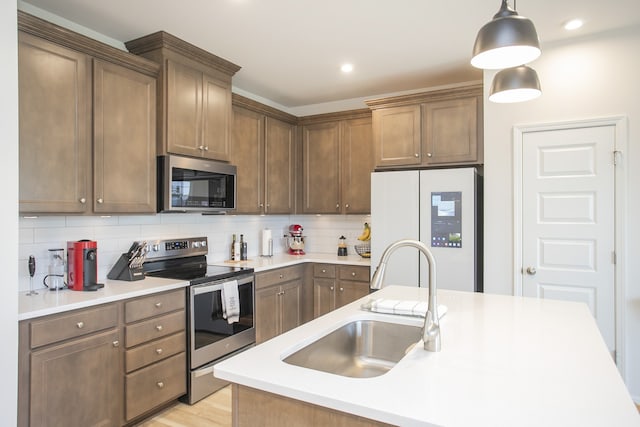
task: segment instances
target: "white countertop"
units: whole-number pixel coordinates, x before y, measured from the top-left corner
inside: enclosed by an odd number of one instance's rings
[[[246,386],[392,424],[407,426],[443,425],[450,426],[639,426],[640,417],[598,331],[595,321],[584,304],[507,296],[440,290],[437,303],[448,306],[447,314],[441,320],[442,352],[434,353],[424,351],[421,345],[416,346],[389,372],[379,377],[358,379],[339,376],[287,364],[280,360],[298,349],[355,318],[367,318],[421,325],[423,320],[365,312],[359,309],[366,297],[330,313],[218,364],[214,368],[217,377]],[[411,300],[426,299],[426,289],[391,286],[375,293],[376,297]]]
[[[164,291],[186,287],[189,283],[185,281],[152,277],[147,277],[138,281],[105,280],[103,288],[93,291],[75,291],[68,289],[54,291],[46,289],[39,289],[37,295],[29,295],[25,292],[19,292],[18,321],[92,306],[151,294]]]
[[[188,286],[188,282],[184,281],[151,277],[147,277],[139,281],[104,280],[105,287],[95,291],[80,292],[67,289],[56,291],[51,291],[47,289],[37,289],[38,295],[29,295],[25,292],[19,292],[18,321],[92,306],[184,287]],[[215,265],[253,267],[256,272],[308,262],[326,263],[370,266],[370,260],[356,255],[342,257],[332,254],[308,254],[300,256],[295,256],[287,254],[278,254],[272,257],[258,257],[246,261],[236,262],[212,261],[208,264]]]
[[[265,257],[257,256],[245,261],[212,261],[208,264],[219,265],[246,267],[254,268],[255,272],[259,272],[277,268],[300,264],[309,262],[316,263],[326,263],[348,265],[355,265],[370,266],[370,259],[361,257],[359,255],[337,256],[337,254],[315,253],[311,253],[303,255],[292,255],[284,253],[276,254],[271,257]]]

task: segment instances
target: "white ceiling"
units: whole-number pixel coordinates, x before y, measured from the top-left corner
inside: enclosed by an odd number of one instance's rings
[[[470,54],[477,32],[499,9],[501,0],[462,0],[456,1],[410,0],[72,0],[28,0],[30,4],[121,42],[127,41],[159,30],[163,30],[241,66],[241,70],[233,78],[234,87],[269,100],[290,110],[314,104],[393,93],[480,79],[483,74],[469,65]],[[544,53],[544,45],[571,37],[582,37],[618,28],[640,25],[640,0],[522,0],[516,3],[519,14],[532,19],[537,29]],[[564,22],[575,16],[585,20],[584,27],[570,34],[561,27]],[[354,63],[354,71],[348,75],[341,73],[339,67],[344,62]]]

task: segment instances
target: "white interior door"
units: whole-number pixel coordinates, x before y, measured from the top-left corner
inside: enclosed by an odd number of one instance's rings
[[[522,295],[527,296],[585,302],[594,316],[606,343],[611,351],[615,350],[615,170],[614,160],[615,139],[615,125],[522,132],[522,222]]]

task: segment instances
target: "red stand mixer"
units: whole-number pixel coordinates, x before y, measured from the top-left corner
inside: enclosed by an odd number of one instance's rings
[[[289,226],[289,236],[285,236],[287,239],[287,244],[289,248],[288,253],[292,255],[304,255],[304,236],[302,235],[303,229],[302,225],[294,224]]]

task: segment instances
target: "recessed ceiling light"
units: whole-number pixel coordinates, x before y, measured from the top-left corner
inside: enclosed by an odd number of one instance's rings
[[[577,29],[583,26],[583,21],[579,19],[572,19],[564,24],[564,28],[569,31]]]
[[[349,63],[346,63],[341,66],[341,71],[345,73],[349,73],[353,71],[353,65]]]

